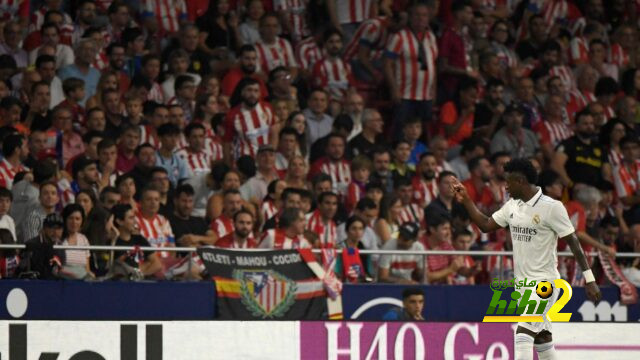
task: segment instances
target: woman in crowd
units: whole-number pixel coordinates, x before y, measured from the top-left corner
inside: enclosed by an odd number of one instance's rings
[[[305,117],[302,112],[298,111],[289,114],[289,116],[286,120],[285,124],[285,128],[289,127],[295,129],[298,134],[298,142],[299,146],[300,154],[306,157],[308,152],[308,146],[306,140],[306,121]]]
[[[610,165],[613,167],[619,166],[622,160],[622,154],[619,142],[626,134],[626,128],[624,124],[618,120],[613,120],[606,123],[601,130],[600,135],[600,142],[608,151],[608,157]]]
[[[117,189],[121,196],[120,203],[127,204],[131,205],[134,209],[138,209],[138,205],[134,198],[137,190],[133,176],[129,174],[125,174],[118,177],[115,184]]]
[[[90,246],[89,242],[85,235],[81,233],[82,226],[85,220],[85,214],[82,206],[78,204],[69,204],[63,209],[62,214],[64,225],[63,241],[62,245],[75,246]],[[87,250],[65,250],[65,257],[62,268],[59,273],[59,276],[69,279],[79,279],[96,278],[90,267],[90,252]]]
[[[218,0],[210,2],[207,12],[196,20],[196,24],[200,31],[200,49],[210,56],[222,60],[236,50],[242,43],[241,37],[238,28],[238,16],[230,8],[230,0]]]
[[[342,249],[342,256],[338,258],[335,269],[336,273],[343,281],[352,282],[359,282],[370,281],[374,277],[375,271],[370,255],[356,254],[354,249],[362,250],[366,247],[361,243],[366,225],[363,219],[356,216],[352,216],[346,220],[345,226],[347,238],[341,243],[337,244],[337,248]]]
[[[381,246],[391,239],[397,239],[400,224],[399,220],[402,209],[402,203],[400,198],[395,195],[391,195],[391,196],[383,198],[381,204],[379,217],[375,224],[374,230],[379,238],[379,246]]]
[[[107,71],[103,72],[98,82],[96,93],[87,100],[86,104],[85,109],[91,109],[95,107],[104,109],[104,105],[102,102],[102,97],[104,92],[109,89],[114,90],[118,90],[119,78],[115,72]]]
[[[241,43],[245,45],[253,45],[260,40],[259,25],[260,20],[265,13],[264,6],[262,0],[250,0],[245,3],[247,11],[243,22],[239,26],[238,30],[240,34]]]
[[[285,178],[286,184],[290,187],[301,189],[309,190],[310,188],[307,178],[309,168],[307,163],[303,156],[296,155],[289,160],[289,166]]]

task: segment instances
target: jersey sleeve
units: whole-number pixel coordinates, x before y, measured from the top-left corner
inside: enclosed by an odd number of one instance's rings
[[[387,46],[385,50],[385,56],[390,57],[388,58],[394,59],[398,58],[399,55],[402,47],[402,40],[401,36],[397,33],[393,35],[392,35],[389,40]]]
[[[286,58],[288,59],[287,66],[292,67],[299,67],[292,47],[290,43],[287,40],[285,43],[285,50],[287,55]]]
[[[547,217],[547,222],[550,228],[561,238],[571,234],[575,232],[574,227],[569,217],[566,209],[560,201],[554,202]]]
[[[228,143],[232,142],[236,134],[235,135],[234,119],[235,115],[235,111],[231,110],[233,111],[228,112],[226,117],[225,120],[225,131],[223,137],[223,141]]]
[[[493,220],[500,226],[504,228],[508,226],[509,225],[510,209],[510,202],[512,201],[508,201],[507,203],[503,205],[500,209],[493,213],[492,216]]]
[[[266,249],[270,249],[273,248],[274,239],[272,235],[271,236],[272,231],[266,231],[262,238],[261,239],[258,248]]]

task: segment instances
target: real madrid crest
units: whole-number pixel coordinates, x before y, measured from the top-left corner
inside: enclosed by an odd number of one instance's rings
[[[535,214],[532,219],[534,224],[536,224],[536,225],[540,223],[540,219],[541,220],[539,215],[537,214]]]

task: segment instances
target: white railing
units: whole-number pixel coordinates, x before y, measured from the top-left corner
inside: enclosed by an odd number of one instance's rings
[[[431,255],[446,255],[485,256],[497,256],[498,271],[500,279],[502,279],[503,267],[502,256],[513,256],[513,251],[493,251],[471,250],[466,251],[450,250],[426,250],[422,251],[408,250],[360,250],[359,253],[367,255],[422,255],[426,256]],[[129,251],[137,249],[143,251],[157,251],[181,253],[194,253],[199,249],[195,247],[161,247],[163,248],[154,247],[116,246],[105,245],[103,246],[94,245],[88,246],[66,245],[54,245],[54,249],[59,250],[78,250],[101,251]],[[23,244],[0,244],[0,250],[5,249],[23,249],[27,246]],[[616,258],[631,258],[640,257],[640,253],[616,253]],[[556,253],[560,257],[572,257],[573,253],[564,251]],[[232,249],[235,251],[270,251],[270,249]],[[188,275],[191,271],[191,260],[188,263]],[[594,256],[598,256],[598,252],[592,252],[587,255]],[[321,249],[313,249],[313,253],[320,253]],[[205,246],[205,248],[215,248],[215,246]]]
[[[473,250],[461,251],[463,250],[426,250],[422,251],[406,250],[359,250],[360,254],[387,255],[391,255],[395,254],[404,255],[457,255],[480,256],[513,256],[513,251],[495,251]],[[68,245],[54,245],[54,249],[61,250],[78,250],[101,251],[130,251],[136,249],[144,251],[157,251],[182,253],[189,252],[196,252],[199,247],[148,247],[97,245],[84,246]],[[25,249],[25,244],[0,244],[0,250],[5,249]],[[640,257],[640,253],[617,253],[616,258],[631,258]],[[272,249],[232,249],[235,251],[269,251]],[[556,253],[561,257],[570,257],[574,255],[570,252],[565,251]],[[597,256],[598,252],[592,252],[587,255],[593,256]],[[321,253],[320,248],[311,250],[316,253]],[[215,246],[204,246],[204,248],[215,248]]]

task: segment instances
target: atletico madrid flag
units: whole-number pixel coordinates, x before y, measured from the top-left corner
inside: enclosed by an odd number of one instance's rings
[[[297,250],[259,251],[242,251],[212,248],[202,248],[197,251],[209,274],[216,284],[218,310],[216,315],[220,319],[247,320],[280,319],[278,320],[319,320],[326,316],[326,294],[321,280],[315,275]]]

